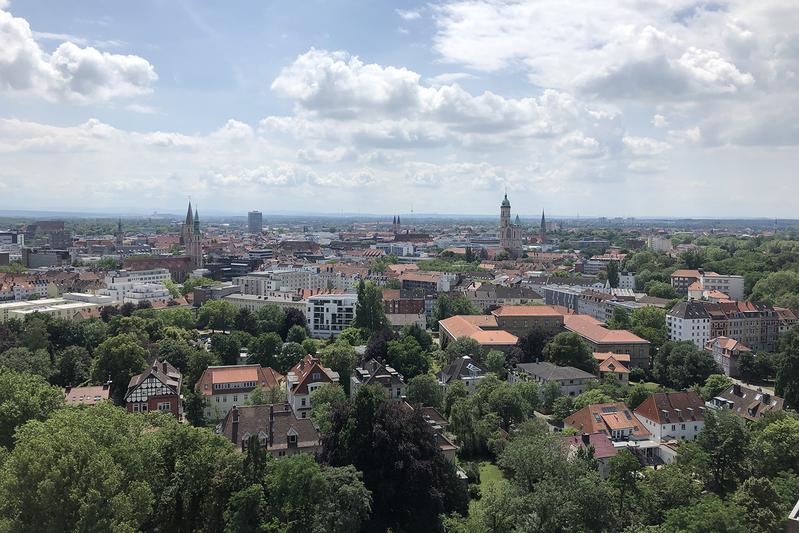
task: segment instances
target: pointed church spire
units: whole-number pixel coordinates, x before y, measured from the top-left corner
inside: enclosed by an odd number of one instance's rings
[[[192,225],[193,223],[193,219],[191,202],[189,200],[187,215],[186,214],[185,224],[188,225]]]
[[[197,209],[195,208],[194,218],[193,222],[194,228],[198,233],[199,231],[199,217]]]

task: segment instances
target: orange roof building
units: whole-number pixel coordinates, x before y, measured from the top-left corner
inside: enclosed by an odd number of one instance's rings
[[[597,404],[589,405],[567,417],[564,421],[565,426],[573,428],[583,434],[602,433],[614,440],[643,440],[650,437],[650,433],[623,402]]]
[[[205,397],[205,416],[210,420],[221,420],[234,405],[243,405],[255,388],[260,387],[266,390],[270,390],[282,388],[286,377],[268,367],[263,367],[259,365],[230,365],[226,366],[210,366],[205,370],[194,388]]]

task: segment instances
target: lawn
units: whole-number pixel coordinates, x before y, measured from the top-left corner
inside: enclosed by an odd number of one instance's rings
[[[479,463],[480,481],[480,486],[482,490],[486,485],[502,479],[503,479],[503,475],[500,469],[495,465],[487,461],[483,461]]]

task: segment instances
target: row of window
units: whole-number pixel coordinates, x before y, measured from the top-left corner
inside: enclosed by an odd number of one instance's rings
[[[163,412],[167,412],[171,411],[171,402],[159,402],[157,405],[157,409]],[[148,412],[148,405],[145,403],[140,404],[136,403],[137,404],[133,404],[133,412]]]

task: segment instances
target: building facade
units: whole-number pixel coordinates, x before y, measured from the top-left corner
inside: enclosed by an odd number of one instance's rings
[[[704,427],[704,420],[705,404],[697,393],[692,391],[657,393],[653,394],[634,410],[635,416],[640,420],[656,442],[675,440],[694,440]]]
[[[286,377],[287,402],[298,418],[303,419],[310,417],[311,407],[311,394],[321,386],[331,383],[339,383],[339,374],[330,369],[323,366],[317,357],[307,355],[289,371]]]
[[[257,386],[267,390],[282,388],[285,377],[269,367],[265,368],[259,365],[229,365],[227,366],[211,366],[206,369],[196,384],[195,389],[203,395],[205,405],[204,414],[207,420],[217,421],[225,417],[230,409],[235,405],[243,405]]]
[[[180,420],[183,414],[181,392],[182,374],[168,362],[155,360],[147,370],[131,378],[124,399],[127,411],[132,413],[153,411],[168,412]]]
[[[499,230],[500,238],[500,246],[513,258],[521,257],[523,252],[522,237],[522,229],[518,214],[515,221],[511,223],[511,205],[505,193],[500,210],[500,226]]]
[[[357,301],[357,294],[328,294],[309,297],[306,304],[306,315],[308,330],[313,338],[329,338],[338,334],[351,325],[355,317],[355,309]]]
[[[261,234],[263,227],[263,217],[261,211],[249,211],[248,214],[248,227],[249,233],[256,234]]]

